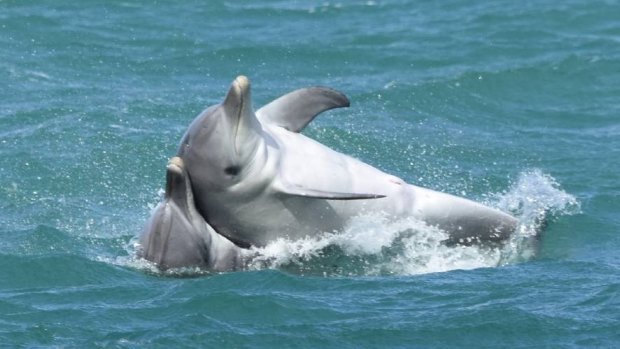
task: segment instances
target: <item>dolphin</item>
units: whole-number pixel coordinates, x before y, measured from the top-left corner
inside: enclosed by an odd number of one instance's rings
[[[185,168],[183,160],[178,157],[172,157],[167,164],[165,199],[156,208],[147,223],[140,237],[141,257],[155,263],[162,269],[186,267],[197,267],[214,271],[232,271],[243,267],[243,254],[240,248],[224,237],[216,233],[214,229],[206,223],[202,216],[196,210],[189,177]]]
[[[254,112],[252,105],[250,83],[247,77],[239,76],[233,82],[223,102],[206,109],[194,119],[181,140],[177,155],[184,159],[192,182],[198,210],[216,231],[242,247],[263,246],[276,239],[283,237],[293,240],[324,232],[341,231],[353,217],[366,213],[380,212],[392,218],[413,217],[449,233],[449,243],[469,243],[506,240],[516,228],[517,220],[510,215],[467,199],[412,185],[350,156],[335,151],[300,133],[318,114],[329,109],[349,106],[349,99],[340,92],[324,87],[303,88],[284,95]]]

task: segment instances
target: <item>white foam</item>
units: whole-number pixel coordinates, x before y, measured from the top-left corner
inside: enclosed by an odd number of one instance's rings
[[[499,209],[513,213],[523,223],[534,222],[547,216],[551,217],[560,215],[571,214],[575,214],[580,212],[580,205],[576,198],[560,189],[559,185],[553,177],[537,169],[522,172],[516,183],[513,184],[508,192],[500,194],[493,194],[489,196],[491,200],[490,204]]]

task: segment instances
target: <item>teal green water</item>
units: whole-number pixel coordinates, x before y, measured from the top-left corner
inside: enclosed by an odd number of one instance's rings
[[[288,0],[260,3],[224,2],[135,2],[93,1],[0,1],[0,342],[3,347],[148,348],[166,347],[317,348],[401,347],[406,348],[543,348],[620,347],[620,20],[619,1],[358,1],[313,3]],[[379,217],[362,217],[344,232],[296,242],[283,240],[259,251],[261,257],[248,271],[211,275],[187,271],[165,275],[134,257],[136,238],[162,192],[165,165],[190,121],[206,106],[219,102],[236,74],[249,75],[256,107],[288,91],[304,86],[323,85],[341,90],[351,98],[352,108],[326,113],[315,120],[304,133],[337,150],[350,154],[412,183],[472,198],[514,213],[521,222],[519,235],[503,248],[447,247],[438,243],[441,233],[409,221],[386,222]],[[540,227],[542,214],[548,223],[539,242],[530,237]]]

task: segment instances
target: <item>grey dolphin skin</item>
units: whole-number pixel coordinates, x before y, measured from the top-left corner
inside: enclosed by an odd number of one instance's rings
[[[169,160],[167,167],[165,198],[155,209],[140,238],[141,250],[140,256],[156,264],[162,269],[185,267],[197,267],[214,271],[229,271],[242,268],[243,264],[241,249],[225,238],[216,233],[196,210],[190,183],[182,158],[176,157]]]
[[[324,232],[341,231],[353,217],[367,213],[380,212],[392,218],[413,217],[447,232],[451,243],[469,243],[505,240],[516,230],[517,220],[510,215],[467,199],[415,186],[351,157],[333,150],[299,133],[319,113],[330,109],[349,106],[349,100],[342,93],[323,87],[304,88],[284,95],[254,112],[252,105],[249,79],[240,75],[233,82],[223,102],[208,108],[195,118],[182,139],[178,154],[184,160],[191,179],[196,200],[196,208],[215,230],[240,246],[263,246],[279,238],[296,239]]]

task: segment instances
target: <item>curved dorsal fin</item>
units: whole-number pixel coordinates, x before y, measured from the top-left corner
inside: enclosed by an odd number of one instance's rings
[[[269,103],[256,111],[256,114],[261,123],[269,123],[277,125],[287,129],[293,132],[299,132],[319,114],[324,111],[335,108],[348,107],[350,103],[347,97],[343,94],[333,89],[322,87],[311,87],[296,90],[282,96]]]

